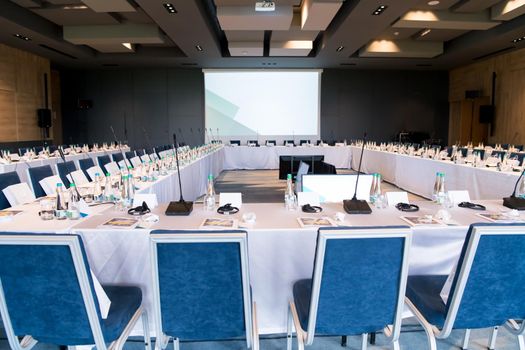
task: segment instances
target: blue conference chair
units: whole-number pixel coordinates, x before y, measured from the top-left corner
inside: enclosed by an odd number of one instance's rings
[[[313,344],[315,334],[330,335],[362,335],[362,349],[366,349],[368,333],[375,332],[384,329],[385,334],[395,349],[399,349],[398,340],[400,332],[408,268],[408,260],[411,237],[411,229],[405,226],[369,227],[319,229],[312,279],[297,280],[293,287],[293,298],[290,302],[288,321],[288,333],[287,346],[288,350],[292,348],[292,322],[296,330],[298,349]]]
[[[7,199],[3,193],[2,190],[12,185],[17,184],[21,182],[19,177],[17,173],[15,172],[10,172],[6,173],[0,174],[0,210],[7,208],[11,206]]]
[[[241,141],[239,140],[230,140],[230,145],[235,145],[239,146],[241,145]]]
[[[46,194],[39,182],[43,179],[54,175],[53,171],[50,165],[46,165],[38,167],[27,168],[29,182],[34,194],[36,198],[44,197]]]
[[[129,151],[125,153],[126,158],[129,160],[134,157],[136,156],[136,152],[134,151]]]
[[[82,170],[86,177],[92,181],[95,179],[91,179],[87,171],[89,169],[94,166],[95,166],[94,161],[90,158],[84,158],[86,159],[81,159],[78,161],[80,169]],[[101,176],[104,174],[100,174]]]
[[[470,226],[462,249],[446,303],[441,299],[440,294],[447,279],[447,275],[409,276],[407,285],[406,302],[425,330],[432,350],[436,349],[436,339],[446,339],[453,329],[467,329],[462,348],[467,349],[470,329],[496,327],[490,338],[489,349],[494,349],[498,326],[504,325],[513,334],[517,336],[520,350],[525,349],[524,335],[525,331],[525,323],[518,324],[515,320],[525,320],[525,294],[522,289],[525,284],[525,224],[475,224]]]
[[[112,155],[113,161],[117,163],[117,165],[120,161],[124,160],[124,155],[120,152],[116,153],[115,153]]]
[[[144,155],[145,154],[145,150],[143,149],[140,149],[136,150],[136,155],[140,157]]]
[[[252,307],[251,297],[247,247],[247,234],[243,231],[151,231],[150,247],[153,282],[154,313],[159,349],[165,349],[172,338],[175,350],[179,350],[180,340],[224,340],[239,337],[245,337],[248,348],[258,349],[258,338],[255,303]]]
[[[474,150],[473,153],[475,155],[479,154],[480,158],[483,160],[485,156],[485,150]]]
[[[107,170],[105,169],[105,165],[112,162],[111,157],[108,155],[104,155],[102,156],[98,156],[97,159],[98,164],[101,169],[103,169],[107,174]]]
[[[295,141],[293,140],[286,140],[283,142],[283,146],[284,144],[285,146],[289,144],[293,145],[294,147],[295,145]]]
[[[520,165],[522,165],[525,157],[525,153],[521,152],[518,153],[514,152],[512,154],[511,152],[510,158],[512,158],[516,157],[518,160]]]
[[[20,350],[29,350],[39,342],[71,346],[95,344],[98,350],[121,349],[138,319],[142,316],[146,350],[150,350],[150,342],[147,315],[142,306],[142,291],[137,287],[107,286],[103,288],[112,302],[106,319],[102,318],[93,284],[89,266],[80,236],[69,234],[0,233],[0,310],[3,322],[11,349]],[[107,348],[106,343],[112,343]]]
[[[492,156],[495,156],[499,158],[503,158],[507,153],[507,151],[492,151]]]
[[[305,145],[310,144],[310,140],[300,140],[300,146],[301,146]]]
[[[468,148],[460,148],[459,147],[458,152],[461,152],[461,156],[463,157],[467,157],[468,153]]]
[[[66,187],[67,188],[69,188],[70,182],[67,177],[70,173],[76,171],[77,169],[75,163],[72,161],[68,161],[64,162],[58,162],[56,165],[57,174],[59,175],[63,183]]]
[[[524,150],[524,145],[515,145],[515,147],[519,152],[523,152]]]

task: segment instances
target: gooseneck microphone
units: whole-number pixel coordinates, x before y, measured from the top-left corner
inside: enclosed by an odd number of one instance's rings
[[[371,214],[372,210],[368,204],[365,200],[357,200],[357,192],[362,162],[364,152],[364,148],[366,141],[366,137],[367,135],[365,131],[360,158],[357,175],[356,183],[354,193],[352,199],[343,201],[343,207],[346,213],[351,214]]]
[[[124,152],[121,147],[121,145],[117,138],[114,130],[112,126],[113,125],[110,125],[110,129],[112,133],[117,146],[123,157],[123,159],[126,171],[129,175],[129,170],[127,166],[127,160]],[[118,164],[117,165],[118,167]]]
[[[516,197],[517,188],[519,184],[525,173],[525,170],[523,170],[516,183],[512,195],[509,197],[503,198],[503,205],[511,209],[521,210],[525,210],[525,198]]]
[[[175,132],[173,135],[174,147],[178,177],[179,184],[180,196],[179,201],[172,201],[168,206],[165,212],[165,215],[170,216],[188,216],[192,212],[193,208],[193,202],[183,200],[183,196],[182,185],[180,171],[178,155],[178,146]]]

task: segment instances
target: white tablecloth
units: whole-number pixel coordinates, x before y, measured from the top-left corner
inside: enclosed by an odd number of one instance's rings
[[[365,150],[363,157],[361,170],[366,173],[380,173],[385,180],[405,190],[427,198],[431,198],[437,171],[445,173],[445,185],[447,190],[468,190],[472,200],[496,199],[506,197],[512,193],[519,174],[514,172],[500,172],[491,168],[476,168],[469,165],[454,164],[453,162],[428,159],[375,150]],[[361,149],[357,147],[352,147],[352,169],[358,170]]]
[[[224,169],[228,170],[239,169],[279,169],[279,157],[290,155],[296,156],[303,155],[323,155],[325,162],[333,165],[337,168],[345,169],[349,169],[351,165],[351,150],[349,146],[340,147],[332,146],[301,146],[295,147],[277,146],[271,147],[263,146],[259,147],[239,146],[226,146],[224,149]]]
[[[47,159],[37,159],[29,161],[25,161],[17,162],[9,164],[0,164],[0,174],[15,171],[17,172],[20,178],[21,182],[28,182],[27,170],[28,168],[37,167],[45,165],[50,165],[52,169],[54,174],[56,174],[55,165],[63,160],[59,157],[52,157]],[[91,158],[97,165],[97,157],[102,155],[119,153],[119,150],[113,150],[111,151],[103,151],[84,153],[73,155],[65,155],[66,161],[73,161],[77,162],[81,159]],[[128,146],[121,151],[126,152],[130,150]]]
[[[286,332],[287,301],[291,297],[293,283],[299,279],[311,277],[313,265],[317,231],[313,228],[300,228],[296,218],[300,216],[317,216],[321,214],[306,214],[299,212],[288,212],[281,204],[245,204],[235,218],[241,219],[242,212],[256,212],[258,222],[252,227],[247,229],[248,237],[251,284],[254,298],[258,306],[258,320],[261,333],[265,334]],[[93,270],[102,283],[111,283],[138,285],[143,289],[146,307],[150,310],[152,305],[150,263],[148,240],[148,230],[101,230],[96,228],[106,220],[118,214],[109,212],[78,225],[73,230],[82,235],[86,245],[89,260]],[[410,274],[448,274],[458,258],[469,223],[484,221],[475,215],[474,210],[455,208],[450,211],[459,225],[438,227],[420,227],[414,228],[410,262]],[[166,217],[161,214],[165,209],[165,204],[154,210],[161,215],[161,221],[153,228],[158,229],[197,229],[205,218],[217,216],[203,210],[201,205],[196,206],[190,217]],[[376,210],[372,215],[347,216],[346,225],[402,225],[406,223],[400,219],[401,213],[395,209]],[[435,204],[422,201],[420,214],[434,214],[440,208]],[[340,204],[324,205],[325,210],[323,214],[331,216],[342,209]],[[488,202],[489,209],[500,210],[499,202]]]

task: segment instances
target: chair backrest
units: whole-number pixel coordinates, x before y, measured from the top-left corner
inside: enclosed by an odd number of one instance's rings
[[[10,206],[9,202],[3,193],[2,190],[12,185],[17,184],[21,182],[19,177],[17,173],[13,171],[13,172],[4,173],[0,174],[0,210],[7,208],[11,207]]]
[[[507,319],[525,319],[525,294],[522,289],[525,284],[525,224],[475,224],[470,226],[460,256],[452,284],[447,304],[447,315],[443,329],[443,333],[455,328],[481,328],[502,325]]]
[[[94,162],[91,158],[87,158],[85,159],[81,159],[78,161],[80,169],[83,171],[86,177],[90,178],[89,174],[88,174],[87,170],[92,167],[95,166]],[[93,180],[92,178],[91,180]]]
[[[514,152],[509,156],[512,158],[516,157],[518,160],[520,165],[522,165],[525,157],[525,153],[521,152]]]
[[[124,159],[123,153],[119,152],[117,153],[112,154],[113,161],[117,163],[118,163]]]
[[[239,145],[241,144],[240,140],[230,140],[230,144],[233,145],[241,146]]]
[[[296,177],[296,192],[301,192],[302,190],[302,179],[303,175],[309,174],[308,173],[310,165],[306,163],[302,161],[301,161],[299,165],[299,166]]]
[[[250,329],[252,329],[251,312],[251,300],[249,280],[246,231],[153,231],[150,237],[153,274],[154,304],[157,331],[184,340],[210,340],[227,339],[245,335],[249,348],[252,342]]]
[[[493,150],[491,155],[493,156],[500,157],[498,158],[504,157],[507,152],[505,151],[497,151]]]
[[[285,146],[291,144],[289,145],[294,145],[295,147],[295,143],[294,140],[285,140],[283,143]]]
[[[78,235],[11,233],[0,233],[0,310],[10,342],[18,336],[30,335],[35,339],[42,342],[65,345],[97,344],[97,348],[105,349],[100,323],[100,313],[82,241]]]
[[[485,150],[483,149],[477,149],[479,150],[475,150],[474,149],[473,154],[477,155],[478,153],[480,157],[482,159],[484,159],[485,155]]]
[[[266,140],[265,144],[267,145],[271,145],[276,146],[277,142],[276,144],[276,140]]]
[[[406,226],[385,227],[325,228],[319,230],[318,236],[312,283],[312,289],[307,331],[307,344],[311,344],[315,333],[331,335],[354,335],[378,331],[389,325],[393,325],[395,334],[399,334],[403,309],[408,271],[408,255],[411,238],[411,229]]]
[[[139,149],[137,150],[136,151],[136,155],[140,157],[141,157],[146,154],[144,149]]]
[[[254,145],[258,147],[259,146],[259,142],[256,140],[248,140],[247,145]]]
[[[54,174],[50,165],[46,165],[38,167],[27,168],[29,182],[34,194],[36,198],[42,197],[47,195],[39,182],[45,178],[49,177],[54,175]]]
[[[125,153],[126,158],[129,160],[134,157],[136,156],[136,155],[135,151],[129,151]]]
[[[310,140],[300,140],[300,145],[309,144],[310,144]]]
[[[112,161],[109,155],[102,155],[104,156],[99,156],[97,157],[98,165],[104,170],[106,170],[104,166]]]
[[[66,188],[69,188],[70,182],[67,175],[77,170],[76,165],[73,161],[68,161],[64,162],[60,162],[56,163],[56,168],[57,172]]]

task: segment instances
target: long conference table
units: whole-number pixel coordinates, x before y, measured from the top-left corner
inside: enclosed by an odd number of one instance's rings
[[[7,164],[0,164],[0,174],[9,172],[16,171],[22,183],[23,182],[28,182],[27,169],[46,165],[50,165],[54,173],[56,174],[55,165],[63,160],[59,157],[48,157],[50,158],[39,159],[35,159],[27,161],[20,161]],[[116,149],[112,150],[82,153],[71,155],[65,155],[66,161],[73,161],[77,162],[77,160],[91,158],[97,165],[97,156],[110,155],[121,152],[121,150]],[[128,146],[122,148],[122,152],[126,152],[130,150]]]

